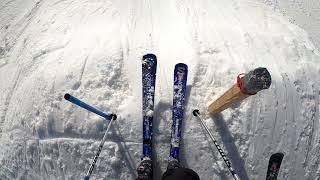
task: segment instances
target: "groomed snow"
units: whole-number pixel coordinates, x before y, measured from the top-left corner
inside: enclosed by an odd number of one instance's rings
[[[159,180],[166,167],[169,154],[173,81],[173,69],[175,64],[181,62],[189,65],[188,89],[183,134],[181,158],[182,165],[194,169],[200,176],[202,180],[225,180],[232,179],[222,159],[200,125],[192,115],[192,109],[199,108],[210,129],[227,154],[242,180],[258,180],[265,179],[268,160],[271,154],[279,151],[285,154],[279,177],[284,180],[320,180],[320,111],[320,53],[311,42],[306,32],[266,5],[255,0],[142,0],[128,1],[106,0],[2,0],[0,6],[0,179],[46,180],[55,179],[82,179],[97,149],[106,127],[105,121],[99,117],[71,104],[63,99],[64,93],[69,93],[104,111],[117,113],[119,117],[112,127],[109,136],[91,179],[134,179],[141,155],[142,121],[141,57],[146,53],[155,53],[158,58],[158,65],[154,111],[155,179]],[[272,77],[271,89],[265,90],[216,116],[209,116],[206,111],[207,106],[235,83],[236,77],[239,73],[247,72],[257,67],[267,67]]]
[[[309,37],[318,49],[320,48],[320,1],[316,0],[262,0],[258,0],[265,3],[271,7],[274,11],[281,12],[288,20],[294,24],[296,24],[304,29],[308,32]]]

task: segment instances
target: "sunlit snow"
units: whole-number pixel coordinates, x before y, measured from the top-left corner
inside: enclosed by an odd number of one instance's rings
[[[217,150],[192,114],[193,109],[199,109],[211,131],[221,145],[242,180],[258,180],[265,179],[269,156],[273,153],[282,151],[285,155],[278,178],[287,180],[320,179],[320,104],[320,54],[311,41],[307,32],[291,22],[280,12],[258,0],[134,0],[130,1],[110,0],[2,0],[0,4],[0,180],[22,179],[33,180],[82,179],[86,172],[102,138],[107,125],[105,121],[97,116],[71,104],[62,98],[65,93],[69,93],[76,97],[105,112],[118,114],[118,118],[112,125],[109,135],[91,178],[113,180],[124,179],[133,180],[136,176],[136,168],[140,161],[142,152],[142,103],[141,58],[145,53],[155,53],[158,59],[153,128],[154,144],[155,180],[159,180],[166,167],[169,154],[171,129],[173,89],[173,70],[176,63],[186,63],[189,69],[184,123],[182,131],[183,137],[181,147],[181,164],[196,171],[203,180],[227,180],[232,178]],[[255,95],[215,116],[208,115],[206,111],[208,105],[236,83],[236,78],[238,74],[247,72],[258,67],[267,67],[272,77],[272,83],[270,88]]]

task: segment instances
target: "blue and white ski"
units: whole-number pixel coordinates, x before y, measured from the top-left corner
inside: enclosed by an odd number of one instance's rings
[[[153,125],[154,98],[155,90],[156,75],[157,65],[157,57],[153,54],[145,54],[142,59],[142,82],[143,96],[142,100],[143,106],[142,115],[143,113],[143,155],[142,160],[140,164],[137,169],[138,175],[138,180],[152,180],[153,173],[152,164],[152,137],[153,133],[152,129]]]
[[[171,144],[170,151],[169,161],[168,165],[168,169],[179,167],[179,154],[180,150],[181,132],[182,123],[184,118],[185,101],[186,91],[187,78],[188,72],[188,68],[186,64],[180,63],[176,65],[174,71],[174,76],[173,97],[172,118]]]

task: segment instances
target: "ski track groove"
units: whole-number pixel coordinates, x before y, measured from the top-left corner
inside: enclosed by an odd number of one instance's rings
[[[307,150],[305,159],[303,165],[305,169],[308,165],[307,163],[309,162],[308,159],[309,161],[309,156],[312,146],[314,136],[315,122],[315,116],[312,116],[311,119],[312,120],[311,123],[304,127],[303,131],[300,133],[300,137],[304,137],[302,135],[304,132],[308,137],[307,142]],[[308,131],[309,126],[311,126],[311,131],[308,136]],[[316,111],[316,106],[315,108],[315,113]]]
[[[313,143],[314,136],[315,132],[315,126],[316,114],[313,114],[317,112],[317,106],[314,107],[314,108],[314,113],[310,112],[312,113],[311,122],[307,124],[303,129],[300,134],[299,139],[297,146],[298,147],[300,147],[301,137],[306,137],[307,135],[307,139],[306,141],[307,145],[306,150],[307,150],[306,155],[304,159],[303,167],[306,168],[307,168],[309,160],[309,156]],[[315,94],[315,96],[316,97],[312,98],[312,95],[300,95],[301,99],[302,99],[302,105],[303,103],[303,102],[307,101],[308,102],[313,99],[314,99],[315,103],[315,105],[317,105],[317,100],[316,93],[317,93],[313,86],[312,87],[312,94]],[[311,129],[311,132],[309,132],[309,129]]]
[[[84,72],[87,65],[88,60],[89,56],[88,54],[85,59],[82,68],[81,66],[79,81],[81,83]]]
[[[283,132],[279,134],[286,134],[288,125],[288,112],[287,107],[288,97],[288,93],[287,82],[285,80],[284,74],[286,74],[284,71],[283,73],[279,67],[282,67],[282,65],[278,60],[277,62],[277,71],[275,72],[279,72],[279,76],[281,76],[281,84],[283,84],[283,92],[285,93],[284,98],[285,98],[283,102],[285,103],[285,115],[284,126],[285,126],[282,130]],[[274,55],[273,51],[275,51],[271,47],[268,42],[264,41],[263,42],[264,47],[270,51],[270,55],[271,55],[273,59],[279,59]],[[281,147],[282,142],[279,139],[278,147]],[[274,151],[277,151],[275,148]],[[291,153],[288,154],[292,154],[292,152]],[[292,148],[290,149],[292,150]]]
[[[251,117],[253,121],[252,126],[252,138],[256,140],[251,141],[254,142],[251,146],[252,151],[251,149],[252,158],[255,159],[254,156],[258,156],[259,158],[257,159],[262,159],[262,157],[259,157],[261,154],[260,155],[256,153],[258,151],[259,145],[259,129],[257,120],[258,118],[258,109],[256,108],[249,108],[252,110],[250,110],[252,114]],[[258,104],[256,99],[255,98],[252,102],[252,106],[250,107],[255,107],[256,104]],[[261,161],[253,161],[253,166],[259,166],[260,162]],[[254,168],[255,169],[251,169],[253,173],[251,174],[257,174],[257,172],[258,170]],[[258,155],[255,155],[256,154]]]
[[[310,166],[311,170],[309,171],[315,172],[316,176],[315,174],[314,178],[319,177],[320,177],[320,172],[318,172],[317,172],[317,167],[319,168],[320,161],[320,158],[316,158],[316,159],[313,165]],[[320,108],[319,104],[320,96],[319,98],[320,94],[320,93],[319,89],[316,89],[316,94],[317,92],[316,99],[316,116],[315,120],[319,120],[319,108]],[[319,152],[320,150],[320,146],[319,144],[317,145],[316,146],[313,151],[315,154]],[[314,141],[317,141],[317,134],[315,139],[314,137]],[[311,175],[309,177],[310,180],[312,177],[310,177]],[[316,125],[319,126],[319,124]],[[320,170],[318,168],[318,171]],[[317,123],[319,123],[318,121]]]
[[[17,0],[10,0],[8,1],[4,4],[4,5],[0,7],[0,9],[2,9],[6,7],[7,7],[7,5],[12,3],[13,2]]]
[[[57,141],[61,140],[68,141],[77,141],[96,142],[100,142],[102,138],[103,137],[97,138],[85,138],[69,136],[62,136],[58,137],[46,138],[39,139],[39,143],[44,142]],[[114,138],[109,136],[109,140],[108,140],[104,142],[113,143],[130,143],[134,144],[139,145],[143,144],[141,142],[131,141],[122,141],[117,139],[119,139],[118,137],[114,137]],[[87,135],[84,137],[88,137]]]
[[[29,26],[31,22],[31,21],[37,12],[40,7],[43,0],[39,0],[30,11],[30,12],[25,15],[25,16],[21,18],[15,26],[21,25],[25,22],[27,22],[22,29],[22,30],[19,31],[15,37],[15,38],[16,39],[12,40],[12,44],[6,49],[7,53],[11,50],[12,47],[14,47],[17,41]],[[5,60],[5,61],[0,67],[1,68],[8,64],[9,60]],[[15,59],[18,60],[21,54],[20,52],[20,55]],[[12,2],[16,0],[13,0],[9,2]],[[24,49],[23,47],[22,50]]]
[[[249,142],[255,142],[251,139],[254,139],[255,135],[254,137],[255,128],[254,130],[253,115],[253,108],[248,108],[247,112],[248,112],[246,116],[247,122],[247,130],[250,135],[249,136]],[[249,156],[248,154],[249,159],[253,159],[253,156],[251,156],[255,153],[252,153],[254,146],[250,145],[249,144],[248,151]],[[251,101],[251,106],[249,107],[253,107],[254,103],[255,100]]]
[[[68,1],[66,0],[59,0],[55,2],[51,5],[54,6],[55,6],[65,1]]]
[[[314,119],[318,120],[317,124],[316,124],[318,127],[316,128],[319,128],[319,122],[320,124],[319,119],[320,121],[320,89],[317,88],[316,91],[316,118]]]
[[[282,75],[284,84],[285,84],[286,98],[286,129],[290,129],[292,130],[288,131],[288,135],[290,135],[290,137],[294,137],[295,138],[291,138],[290,145],[291,146],[289,154],[294,157],[294,162],[298,162],[297,161],[297,156],[294,154],[296,154],[298,150],[297,143],[300,141],[297,141],[296,137],[296,129],[294,128],[289,128],[293,126],[290,125],[292,125],[296,127],[295,114],[294,108],[294,104],[290,104],[290,100],[291,101],[293,101],[291,103],[294,103],[292,95],[294,95],[294,93],[292,91],[293,86],[288,88],[289,85],[290,87],[290,81],[289,77],[287,73],[283,73]],[[298,165],[299,164],[295,163],[293,168],[291,165],[291,167],[292,169],[296,169]],[[291,114],[290,112],[292,112],[292,116]],[[292,119],[292,120],[289,119],[293,118]]]
[[[314,125],[314,129],[312,130],[319,128],[318,125],[319,127],[319,122],[315,121],[318,120],[320,120],[320,114],[319,110],[320,106],[320,93],[319,89],[315,87],[314,89],[315,97],[315,114]],[[315,135],[315,139],[314,137],[313,142],[316,141],[317,136],[318,137],[316,133]]]
[[[279,102],[277,99],[276,102],[275,109],[276,109],[275,113],[275,117],[273,121],[272,137],[272,143],[273,149],[275,149],[275,145],[276,146],[274,142],[274,131],[275,133],[278,117],[279,106]],[[277,88],[275,88],[274,93],[275,93],[275,97],[277,97]]]
[[[36,60],[43,56],[53,53],[59,50],[63,49],[67,46],[70,41],[68,42],[67,43],[63,45],[50,48],[45,49],[43,50],[39,50],[41,51],[37,53],[33,56],[33,60]]]
[[[25,74],[24,72],[24,77],[26,77],[28,73],[30,73],[34,71],[32,70],[38,67],[39,67],[40,57],[50,54],[65,48],[68,44],[69,43],[68,41],[65,45],[54,47],[43,50],[36,54],[32,57],[32,61],[28,62],[29,64],[26,65],[26,67],[21,67],[21,65],[18,65],[19,72],[18,77],[20,79],[21,74],[23,70],[26,70]],[[17,58],[16,58],[18,63],[17,64],[19,63],[21,58],[20,58],[23,54],[23,50],[27,47],[23,46],[23,48],[20,52]],[[14,88],[15,90],[16,84],[18,79],[17,78],[15,82]],[[10,98],[11,100],[11,97]]]
[[[17,25],[21,25],[25,22],[27,22],[23,27],[21,31],[17,33],[16,37],[14,41],[13,43],[12,41],[12,47],[15,46],[16,43],[18,39],[22,36],[31,23],[33,21],[31,21],[36,15],[42,4],[43,0],[39,0],[30,11],[30,12],[21,19],[17,24]]]
[[[7,114],[8,109],[11,101],[12,97],[14,94],[16,90],[17,85],[20,78],[21,71],[19,69],[19,71],[15,79],[12,87],[4,103],[5,105],[3,112],[3,116],[2,114],[0,121],[1,119],[0,124],[0,137],[2,136],[3,130],[3,124],[5,121]]]
[[[314,132],[314,127],[315,121],[314,117],[315,116],[311,117],[311,122],[305,125],[300,133],[298,141],[295,149],[298,150],[300,146],[300,142],[301,143],[307,143],[307,144],[303,146],[306,146],[306,153],[304,158],[303,167],[305,168],[307,167],[308,157],[309,159],[309,154],[311,150],[312,141]],[[301,99],[308,98],[301,95],[300,95]],[[302,138],[304,138],[305,136],[306,138],[305,142],[304,141]],[[309,130],[311,127],[311,133]],[[303,100],[302,100],[302,104],[303,102]]]

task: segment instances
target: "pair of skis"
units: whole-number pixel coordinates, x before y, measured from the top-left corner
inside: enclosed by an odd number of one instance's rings
[[[153,131],[152,131],[154,104],[155,84],[156,80],[157,62],[157,57],[153,54],[145,54],[142,59],[142,72],[143,106],[143,156],[137,169],[138,175],[137,180],[153,180],[152,148],[152,139]],[[180,63],[175,66],[174,72],[173,99],[172,117],[171,142],[169,160],[168,165],[168,169],[179,167],[179,158],[181,134],[181,128],[184,117],[184,108],[188,68],[186,64]],[[283,153],[276,153],[271,156],[269,162],[266,180],[276,180],[283,157]],[[220,146],[212,135],[202,119],[198,110],[194,110],[193,115],[199,118],[216,146],[220,154],[224,160],[231,174],[235,180],[239,180],[239,177],[231,166],[231,164]]]
[[[153,180],[152,149],[152,137],[153,133],[152,129],[153,125],[154,98],[155,90],[156,75],[157,65],[157,57],[153,54],[145,54],[142,59],[142,71],[143,107],[143,156],[140,164],[137,169],[138,175],[138,180]],[[186,64],[180,63],[175,65],[174,74],[173,97],[172,120],[171,143],[169,159],[168,166],[169,169],[179,167],[179,154],[180,150],[181,130],[182,123],[184,116],[184,107],[185,99],[188,68]]]
[[[137,170],[138,172],[138,180],[152,180],[153,171],[152,168],[152,129],[154,105],[155,83],[156,79],[157,59],[155,55],[151,54],[148,54],[142,57],[142,74],[143,96],[143,155],[142,160]],[[171,136],[171,145],[168,165],[168,169],[179,167],[179,158],[182,122],[184,117],[184,108],[188,70],[187,65],[180,63],[175,66],[174,73],[174,77],[173,106],[172,110],[173,118]],[[117,119],[116,114],[111,114],[105,113],[68,94],[65,94],[64,98],[73,103],[110,121],[104,136],[100,143],[99,148],[84,179],[88,180],[94,168],[103,147],[106,137],[111,125],[112,121]],[[269,161],[266,180],[276,180],[279,172],[280,167],[283,157],[283,153],[276,153],[271,156]],[[215,139],[212,135],[202,119],[198,110],[194,110],[192,115],[197,116],[210,136],[228,167],[235,180],[240,179],[231,166],[230,162]]]

